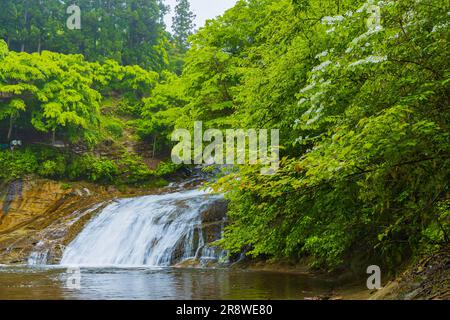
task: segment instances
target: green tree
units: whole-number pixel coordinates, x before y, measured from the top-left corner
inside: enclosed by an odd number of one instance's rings
[[[190,4],[188,0],[177,0],[177,3],[175,7],[175,14],[172,20],[173,22],[172,27],[174,35],[175,40],[179,48],[184,51],[188,49],[188,37],[193,34],[193,30],[195,26],[194,21],[195,17],[194,13],[190,9]]]
[[[138,121],[137,131],[140,137],[144,140],[152,143],[154,147],[154,151],[159,151],[170,148],[171,144],[170,139],[174,127],[183,125],[180,120],[180,116],[188,102],[185,92],[186,92],[183,80],[175,75],[165,71],[162,75],[163,78],[153,90],[151,96],[144,99],[144,105]]]
[[[37,130],[52,133],[53,140],[58,129],[65,128],[61,133],[70,140],[74,140],[86,138],[90,128],[98,126],[99,104],[101,97],[99,93],[92,88],[93,83],[92,66],[79,55],[63,55],[45,51],[40,54],[34,54],[10,52],[0,63],[0,92],[7,95],[7,99],[0,101],[2,118],[9,117],[10,121],[8,135],[9,140],[11,133],[11,127],[20,114],[24,115],[25,126],[29,128],[30,124]]]

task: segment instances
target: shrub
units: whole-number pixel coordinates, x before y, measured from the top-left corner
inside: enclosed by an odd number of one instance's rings
[[[120,138],[123,136],[123,132],[124,130],[123,125],[119,120],[112,118],[105,118],[103,119],[104,125],[104,127],[109,134],[113,137],[116,138]]]
[[[111,160],[107,159],[102,159],[94,157],[90,155],[85,155],[80,157],[75,158],[72,162],[68,167],[67,172],[68,177],[72,180],[77,180],[84,179],[89,180],[95,182],[102,182],[104,183],[113,182],[117,176],[119,172],[118,168],[115,163]]]
[[[25,175],[35,173],[38,167],[38,162],[35,155],[29,150],[20,150],[15,152],[7,151],[0,151],[0,178],[3,179],[8,180],[20,178]]]
[[[111,160],[107,159],[96,159],[92,164],[89,179],[95,182],[113,182],[117,176],[119,172],[118,168],[115,163]]]
[[[182,167],[180,165],[170,162],[161,162],[158,166],[155,173],[159,176],[163,176],[174,173],[175,172]]]
[[[67,183],[63,183],[61,186],[62,191],[63,190],[67,190],[72,189],[72,185]]]
[[[77,157],[68,165],[67,170],[67,176],[68,176],[70,180],[77,180],[81,179],[86,178],[85,174],[87,171],[90,164],[89,163],[89,159],[86,157]]]
[[[38,174],[44,177],[48,177],[53,178],[61,177],[64,175],[65,171],[65,160],[62,156],[57,160],[47,160],[42,163],[39,167],[38,172]]]
[[[121,172],[122,172],[121,176],[121,180],[125,182],[125,183],[134,184],[148,180],[153,174],[153,173],[138,155],[130,153],[124,153],[118,163]]]

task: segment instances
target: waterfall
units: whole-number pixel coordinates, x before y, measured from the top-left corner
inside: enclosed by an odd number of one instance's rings
[[[202,224],[204,224],[204,214],[216,203],[223,200],[222,195],[212,195],[200,189],[180,192],[117,200],[103,209],[66,248],[61,259],[61,265],[98,266],[169,266],[190,258],[203,259],[221,259],[225,252],[208,246],[211,241],[211,235],[216,241],[221,237],[220,230],[214,234],[205,235]]]
[[[47,263],[47,259],[50,252],[50,250],[49,249],[45,247],[45,243],[43,241],[39,241],[36,246],[35,251],[32,252],[28,258],[28,265],[44,265]]]

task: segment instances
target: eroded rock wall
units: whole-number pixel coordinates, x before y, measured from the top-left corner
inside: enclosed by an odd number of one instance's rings
[[[50,251],[55,253],[48,257],[50,263],[56,261],[58,253],[80,230],[90,215],[94,214],[96,210],[88,210],[96,204],[100,206],[118,195],[102,187],[78,185],[70,188],[59,182],[48,180],[18,180],[8,183],[3,183],[0,188],[0,264],[18,264],[27,263],[29,257],[32,252],[41,249],[45,252],[48,246],[53,246]]]

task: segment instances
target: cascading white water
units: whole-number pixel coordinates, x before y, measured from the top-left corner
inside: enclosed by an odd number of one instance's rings
[[[208,259],[212,256],[219,258],[224,253],[207,246],[202,230],[202,213],[216,201],[220,200],[222,196],[208,194],[204,191],[198,190],[117,200],[105,208],[98,216],[94,218],[65,250],[61,261],[61,265],[100,266],[168,266],[186,259],[206,255]]]
[[[44,265],[46,264],[49,253],[49,249],[44,247],[44,243],[45,242],[42,241],[38,242],[35,249],[30,255],[28,258],[28,262],[27,260],[28,265],[33,265],[35,266],[40,265]]]

